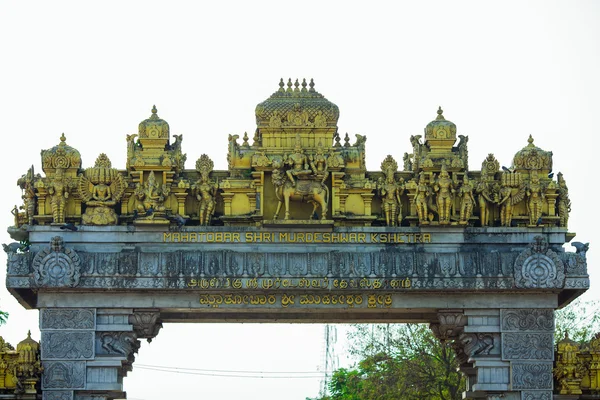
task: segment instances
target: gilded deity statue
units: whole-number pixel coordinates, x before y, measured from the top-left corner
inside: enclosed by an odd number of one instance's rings
[[[480,220],[481,226],[488,226],[490,222],[490,206],[494,201],[492,189],[491,184],[487,178],[487,174],[482,173],[481,180],[477,184],[476,188],[476,192],[478,195],[478,200],[480,215]]]
[[[439,219],[440,224],[449,224],[450,222],[451,211],[453,195],[455,191],[453,187],[453,183],[445,167],[443,167],[439,177],[434,184],[434,189],[437,194],[436,201],[438,209]]]
[[[19,186],[23,191],[22,197],[23,205],[19,207],[24,210],[25,215],[25,219],[29,225],[33,225],[33,218],[35,213],[37,198],[34,186],[34,170],[32,165],[28,172],[20,178],[17,182]]]
[[[94,167],[86,169],[79,177],[77,189],[79,196],[86,205],[85,213],[82,216],[82,222],[87,225],[107,225],[116,224],[118,220],[114,207],[123,195],[127,185],[122,175],[115,169],[111,168],[111,162],[105,154],[101,154],[97,159]]]
[[[57,168],[48,188],[48,192],[51,197],[51,206],[53,218],[53,223],[60,224],[65,223],[65,210],[66,202],[69,197],[69,186],[65,178],[63,169]]]
[[[385,179],[379,178],[377,185],[378,192],[382,199],[382,206],[385,216],[387,226],[398,226],[401,224],[402,218],[401,202],[400,197],[405,188],[403,179],[402,178],[397,182],[394,177],[398,165],[391,155],[388,155],[381,164],[381,169],[385,175]]]
[[[299,103],[295,103],[292,110],[290,110],[287,115],[287,121],[289,126],[304,126],[308,125],[308,121],[309,117],[307,111],[302,109]]]
[[[311,174],[313,170],[309,169],[308,158],[304,153],[301,145],[300,138],[297,136],[293,154],[292,153],[287,156],[288,157],[284,156],[285,163],[291,167],[285,171],[293,187],[296,185],[296,178],[300,177],[301,178]]]
[[[527,187],[528,205],[529,219],[530,225],[535,226],[540,225],[542,221],[542,212],[544,197],[544,189],[540,181],[538,173],[536,170],[532,170],[530,176],[530,181]]]
[[[475,202],[473,193],[474,187],[469,179],[466,173],[463,178],[463,183],[459,190],[459,195],[461,198],[460,213],[460,217],[459,224],[463,225],[467,225],[472,214]]]
[[[309,158],[310,163],[310,167],[316,179],[324,183],[327,178],[329,174],[328,169],[328,162],[321,142],[319,142],[315,156],[311,155]]]
[[[512,222],[513,202],[512,189],[506,181],[502,183],[502,186],[499,192],[499,200],[498,204],[500,205],[500,220],[501,226],[510,227]]]
[[[200,174],[200,178],[193,187],[193,190],[196,194],[196,198],[198,201],[198,215],[200,225],[209,226],[216,207],[216,199],[218,188],[218,183],[211,180],[209,176],[213,169],[214,165],[213,161],[204,153],[196,162],[196,168]]]
[[[557,176],[558,182],[558,208],[559,222],[559,226],[564,227],[568,227],[568,222],[569,214],[571,210],[571,205],[568,193],[568,188],[565,180],[562,173],[559,172]]]
[[[416,194],[414,198],[415,207],[416,207],[419,219],[419,224],[424,225],[429,224],[428,217],[428,198],[430,195],[431,188],[429,186],[425,181],[424,173],[419,174],[419,181],[418,181]]]
[[[164,205],[166,195],[168,195],[168,189],[165,184],[161,187],[157,182],[153,171],[151,171],[143,185],[137,184],[136,187],[135,193],[137,200],[137,213],[143,213],[148,219],[152,219],[156,213],[163,213],[166,208]]]
[[[326,117],[323,113],[323,112],[319,110],[317,113],[317,114],[314,119],[314,123],[315,127],[319,128],[326,127],[327,121]]]

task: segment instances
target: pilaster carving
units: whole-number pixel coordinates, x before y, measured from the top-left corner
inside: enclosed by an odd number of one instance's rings
[[[538,360],[553,361],[553,333],[504,333],[502,336],[502,358],[505,360]]]
[[[158,333],[162,326],[162,322],[160,319],[160,313],[157,311],[136,311],[131,315],[129,317],[129,323],[133,325],[136,334],[138,338],[145,338],[150,342]]]
[[[501,309],[501,327],[503,332],[520,332],[545,331],[554,332],[554,314],[553,310],[547,309]]]
[[[49,391],[47,390],[43,392],[43,400],[73,400],[73,391]]]
[[[550,391],[524,391],[523,390],[521,399],[524,400],[552,400],[552,392]]]
[[[87,309],[43,309],[40,313],[40,329],[70,329],[72,330],[83,329],[87,330],[95,328],[95,314],[93,310]]]
[[[59,236],[56,236],[51,239],[50,247],[39,252],[35,257],[33,261],[33,278],[34,282],[37,286],[60,287],[68,286],[73,288],[79,284],[81,273],[81,262],[79,257],[74,250],[65,248],[63,239]]]
[[[94,359],[94,333],[90,331],[46,331],[42,333],[42,359],[46,360],[59,359]]]
[[[552,362],[544,363],[512,362],[512,388],[517,390],[526,389],[552,390],[553,379],[552,372]]]
[[[85,382],[86,372],[85,361],[43,361],[44,373],[42,379],[42,389],[81,389],[85,388]]]

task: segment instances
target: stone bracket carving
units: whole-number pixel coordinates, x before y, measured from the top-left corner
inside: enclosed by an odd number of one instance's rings
[[[462,310],[446,310],[438,312],[438,323],[434,323],[430,324],[430,328],[436,337],[441,340],[449,340],[458,338],[467,322],[467,317],[462,312]]]
[[[136,311],[131,315],[129,317],[129,323],[133,325],[137,338],[146,338],[150,343],[157,334],[162,327],[162,322],[160,319],[160,314],[158,310],[154,310],[150,311]]]

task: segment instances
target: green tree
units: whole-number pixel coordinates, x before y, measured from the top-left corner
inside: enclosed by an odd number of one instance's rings
[[[430,399],[435,400],[461,400],[461,394],[464,389],[464,378],[457,370],[457,363],[453,350],[447,342],[441,342],[433,336],[427,325],[419,324],[407,325],[355,325],[349,335],[351,346],[350,352],[360,360],[355,368],[338,370],[333,375],[329,385],[330,396],[318,400],[395,400],[399,399],[412,400]]]
[[[596,334],[600,333],[600,301],[596,300],[584,300],[578,298],[566,307],[555,312],[555,342],[557,342],[565,337],[565,332],[568,332],[570,339],[580,343],[589,342]]]

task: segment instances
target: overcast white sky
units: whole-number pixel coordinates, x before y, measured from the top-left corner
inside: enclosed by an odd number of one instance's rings
[[[216,169],[226,169],[227,135],[255,131],[254,107],[277,89],[279,78],[315,78],[316,89],[340,107],[340,133],[367,135],[367,166],[374,171],[389,152],[400,162],[405,151],[410,151],[409,135],[420,134],[441,104],[445,116],[457,124],[459,133],[469,136],[470,169],[479,169],[485,156],[492,151],[503,166],[511,164],[514,153],[526,145],[529,133],[534,136],[536,145],[554,152],[554,172],[564,172],[573,206],[569,228],[578,234],[576,240],[593,243],[587,259],[593,281],[590,295],[598,291],[596,266],[598,237],[598,113],[600,109],[600,3],[595,1],[440,1],[374,2],[328,1],[169,2],[133,1],[92,2],[74,1],[5,1],[0,4],[0,106],[4,146],[0,226],[12,225],[11,207],[21,199],[16,181],[32,163],[40,173],[40,150],[55,146],[64,131],[68,144],[80,150],[85,166],[91,166],[100,152],[107,153],[116,168],[125,168],[126,134],[136,133],[138,123],[149,116],[152,105],[157,104],[159,115],[170,123],[172,134],[184,134],[183,148],[188,156],[187,168],[193,168],[196,159],[205,152],[214,160]],[[322,326],[312,325],[166,325],[153,343],[143,345],[136,364],[177,366],[213,370],[316,371],[322,361]],[[159,373],[135,368],[124,383],[130,399],[158,400],[168,398],[300,400],[318,393],[319,379],[255,379]],[[0,335],[16,346],[30,328],[38,339],[37,311],[24,311],[2,287],[0,294],[0,308],[11,312],[8,324],[0,328]],[[4,233],[3,243],[12,240]]]

